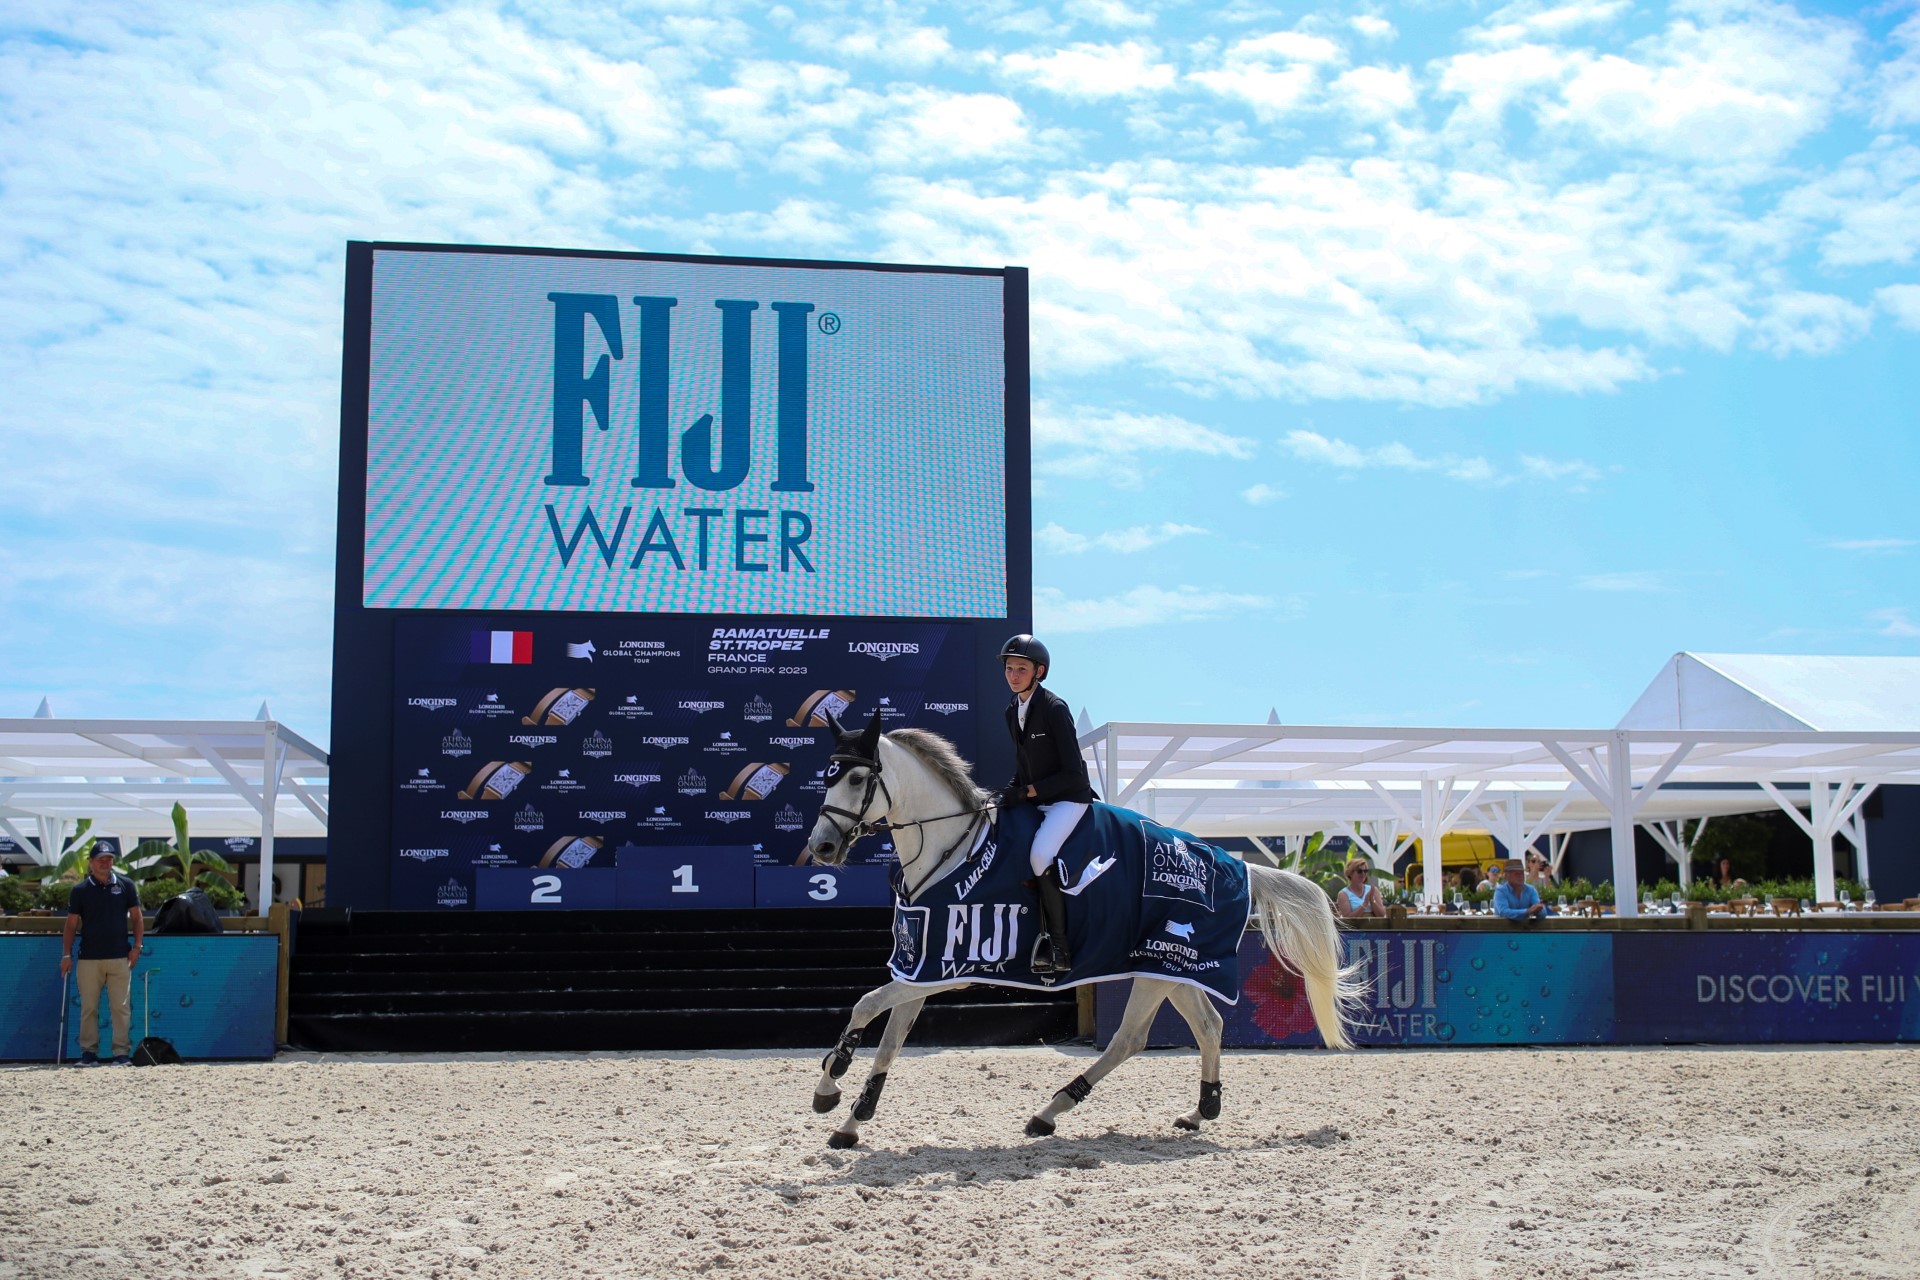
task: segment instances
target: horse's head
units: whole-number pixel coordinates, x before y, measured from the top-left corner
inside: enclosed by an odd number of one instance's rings
[[[880,771],[881,714],[877,708],[865,730],[848,731],[831,712],[827,722],[835,737],[835,748],[825,775],[826,791],[820,814],[810,834],[803,859],[810,855],[814,861],[826,865],[844,864],[851,845],[871,830],[872,824],[885,814],[891,802]]]

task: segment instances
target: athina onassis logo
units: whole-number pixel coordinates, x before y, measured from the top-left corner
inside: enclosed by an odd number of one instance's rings
[[[717,507],[707,495],[734,491],[748,479],[753,455],[752,394],[756,300],[715,298],[716,317],[670,296],[636,296],[627,309],[619,295],[551,292],[554,324],[550,469],[543,483],[556,489],[585,488],[595,481],[584,469],[583,434],[589,419],[600,431],[611,431],[614,380],[630,380],[638,404],[635,419],[619,425],[634,441],[631,488],[650,492],[656,505],[578,506],[556,499],[542,506],[561,567],[569,566],[586,538],[608,569],[642,570],[671,564],[675,571],[815,573],[812,517],[795,507]],[[811,494],[808,441],[810,302],[771,301],[776,368],[774,476],[767,488],[775,495]],[[707,351],[716,328],[719,342],[719,404],[670,404],[669,387],[676,326],[685,344]],[[586,365],[588,326],[595,328],[605,347],[589,370]],[[668,496],[684,484],[695,490],[684,505]]]

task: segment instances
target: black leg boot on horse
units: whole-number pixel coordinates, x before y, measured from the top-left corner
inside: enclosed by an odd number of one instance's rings
[[[1036,975],[1064,976],[1071,971],[1073,962],[1067,933],[1066,904],[1057,863],[1034,881],[1046,932],[1038,941],[1031,967]]]

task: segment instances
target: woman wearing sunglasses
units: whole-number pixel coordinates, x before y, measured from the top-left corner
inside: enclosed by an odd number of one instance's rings
[[[1363,917],[1385,917],[1387,913],[1380,891],[1371,881],[1369,864],[1364,858],[1353,858],[1345,866],[1346,885],[1333,897],[1336,914],[1342,918]]]

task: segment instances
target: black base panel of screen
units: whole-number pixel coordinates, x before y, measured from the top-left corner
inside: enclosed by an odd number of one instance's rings
[[[289,1038],[298,1047],[329,1051],[461,1051],[732,1048],[826,1048],[840,1035],[855,999],[886,980],[883,963],[891,945],[888,912],[878,909],[824,908],[804,911],[588,911],[557,913],[308,912],[302,922],[291,974]],[[979,987],[935,997],[915,1026],[914,1042],[925,1045],[1005,1045],[1061,1042],[1077,1035],[1076,996]],[[865,1043],[876,1044],[884,1018],[866,1029]]]

